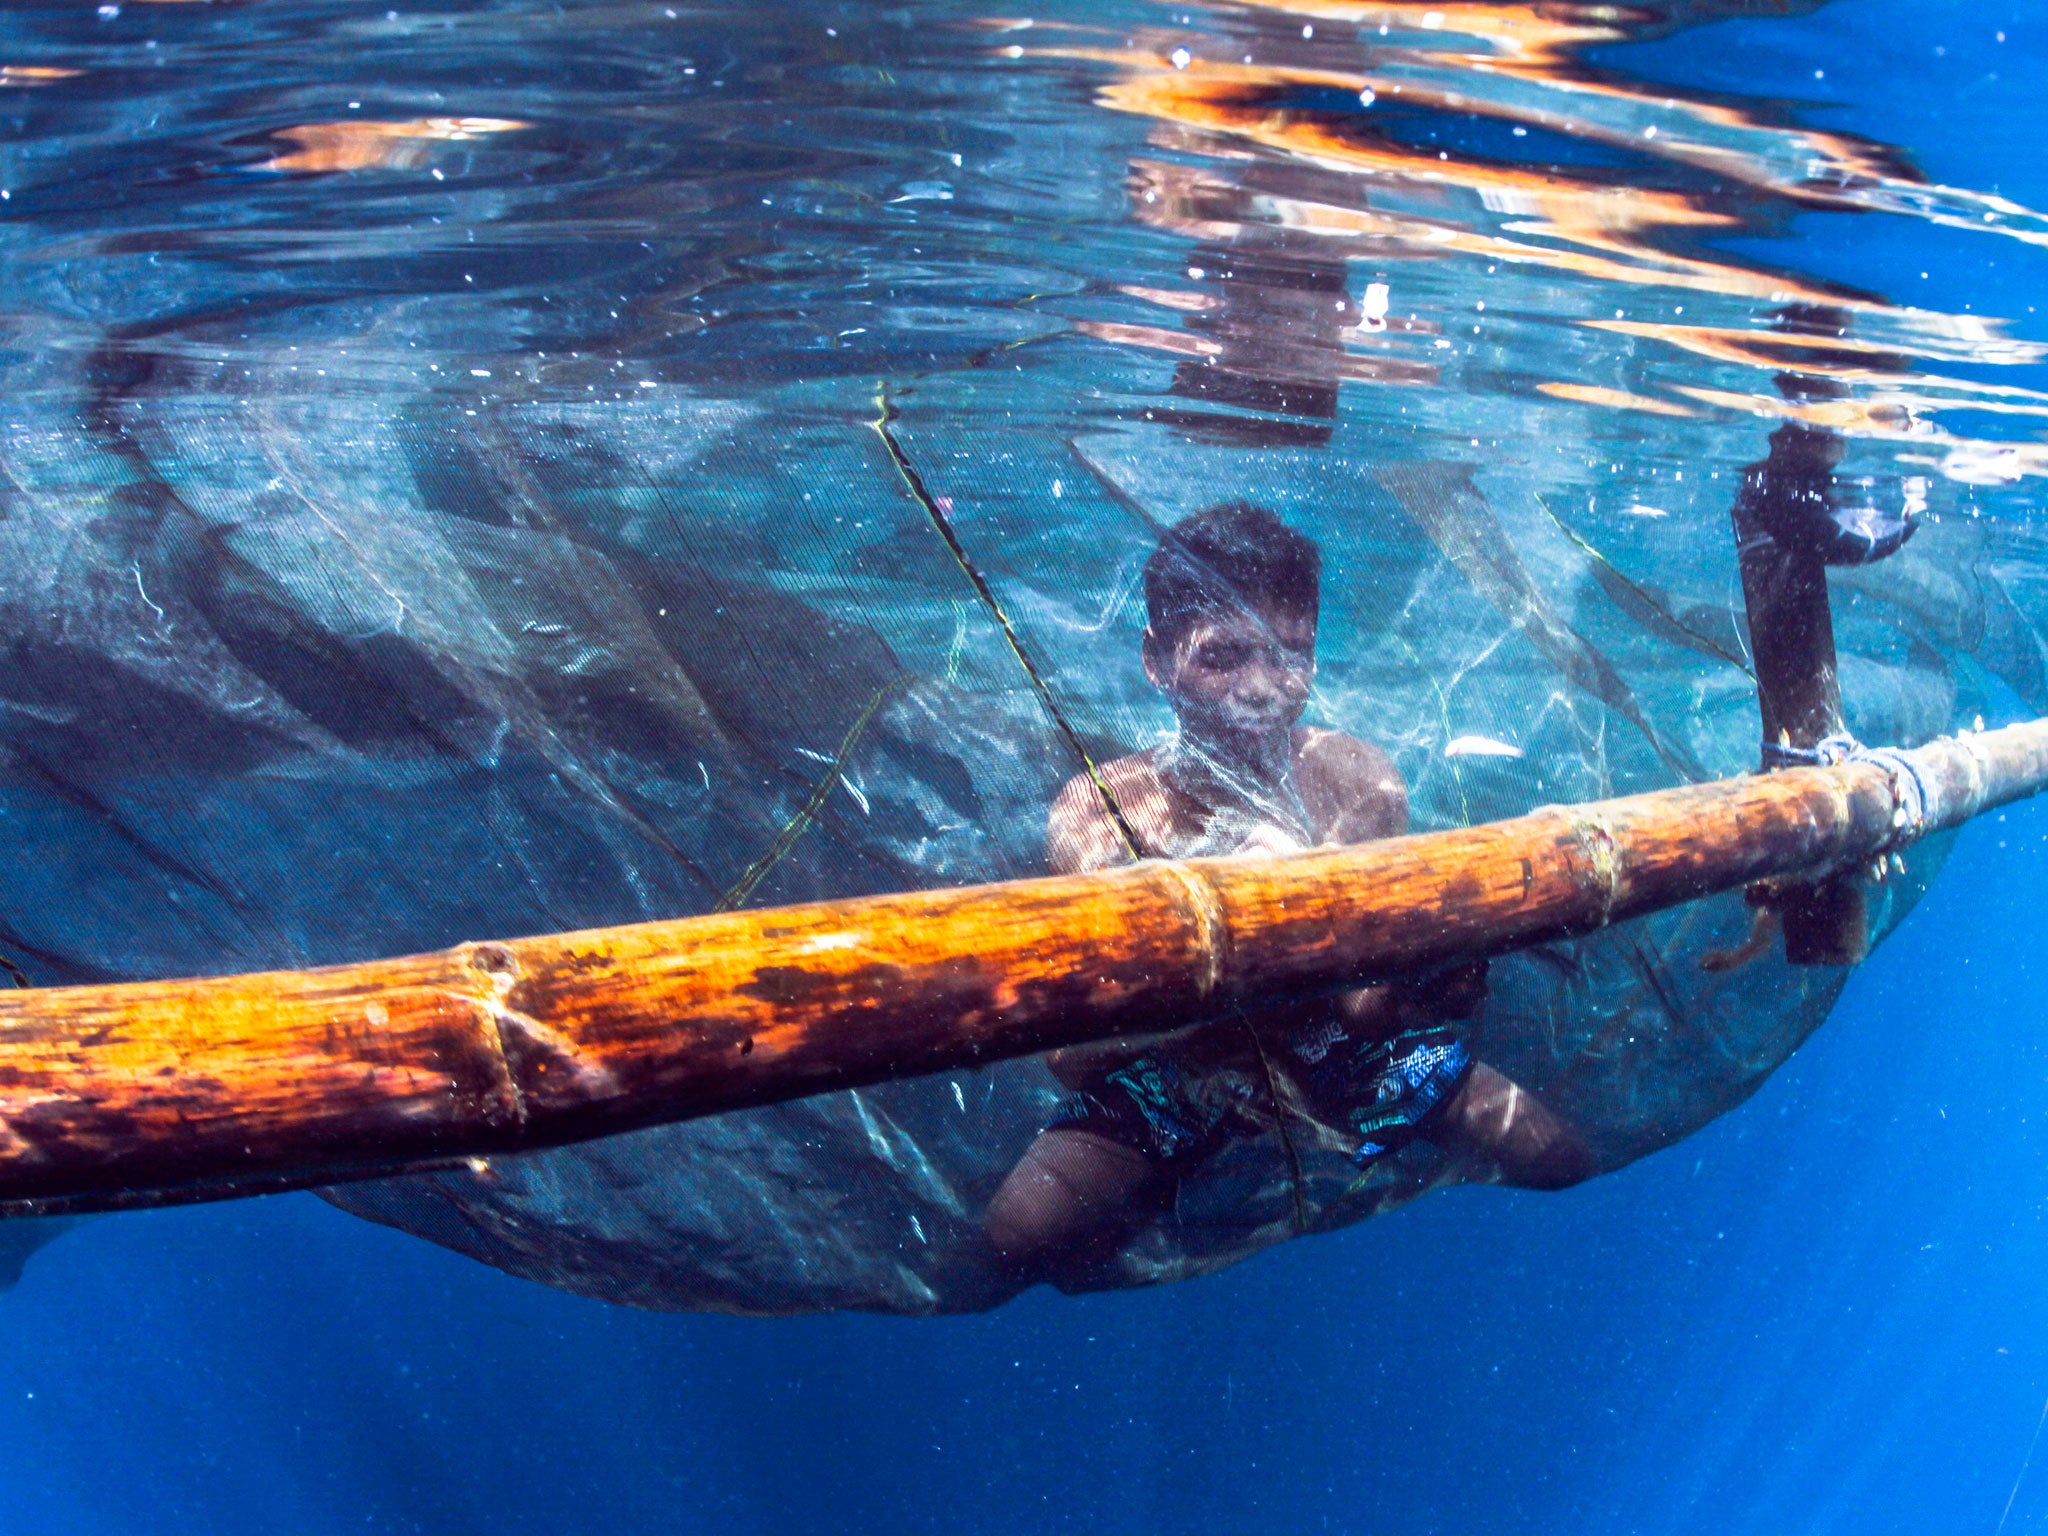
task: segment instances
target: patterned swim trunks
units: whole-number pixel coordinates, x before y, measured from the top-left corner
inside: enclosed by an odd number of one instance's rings
[[[1357,1145],[1352,1158],[1363,1167],[1413,1141],[1462,1084],[1473,1063],[1467,1046],[1454,1030],[1442,1026],[1406,1031],[1387,1039],[1360,1040],[1348,1035],[1331,1015],[1294,1031],[1274,1063],[1296,1081],[1311,1112]],[[1137,1056],[1098,1076],[1062,1104],[1047,1128],[1081,1128],[1137,1150],[1157,1168],[1184,1171],[1206,1160],[1233,1139],[1257,1134],[1270,1127],[1269,1093],[1257,1069],[1191,1064],[1164,1049]]]
[[[1357,1040],[1330,1022],[1297,1031],[1287,1044],[1294,1072],[1312,1111],[1357,1141],[1352,1157],[1361,1167],[1404,1146],[1424,1133],[1431,1117],[1453,1098],[1471,1071],[1474,1059],[1459,1033],[1444,1025],[1405,1031],[1387,1039]]]
[[[1255,1134],[1258,1124],[1253,1106],[1262,1091],[1248,1074],[1229,1067],[1194,1066],[1163,1050],[1140,1055],[1098,1076],[1062,1104],[1047,1128],[1081,1128],[1137,1150],[1157,1167],[1184,1170],[1206,1160],[1236,1135]]]

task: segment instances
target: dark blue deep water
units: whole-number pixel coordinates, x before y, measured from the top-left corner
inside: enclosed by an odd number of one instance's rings
[[[1564,1533],[1580,1536],[2048,1531],[2048,1124],[2048,806],[2021,807],[1965,831],[1933,889],[1851,982],[1827,1024],[1750,1100],[1681,1144],[1564,1195],[1455,1189],[1335,1234],[1283,1245],[1218,1276],[1154,1289],[1068,1299],[1041,1288],[988,1315],[915,1320],[841,1314],[781,1320],[641,1313],[555,1292],[339,1212],[306,1194],[94,1220],[37,1253],[0,1308],[0,1536],[257,1536],[416,1531],[441,1536],[634,1536],[641,1532],[795,1533]],[[1840,0],[1804,15],[1724,21],[1596,55],[1637,78],[1777,103],[1784,115],[1907,147],[1931,180],[2048,207],[2048,13],[2035,6]],[[1932,310],[2001,314],[2034,337],[2048,262],[2037,247],[1882,214],[1805,211],[1726,243],[1749,261],[1817,274]]]

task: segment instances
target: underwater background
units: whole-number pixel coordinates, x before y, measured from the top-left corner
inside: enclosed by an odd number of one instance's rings
[[[1039,1289],[983,1317],[744,1319],[641,1313],[547,1290],[299,1196],[91,1220],[34,1253],[0,1303],[0,1532],[1240,1531],[1427,1532],[2020,1531],[2048,1527],[2048,1468],[2030,1467],[2048,1408],[2048,1329],[2041,1326],[2048,1058],[2040,1043],[2047,809],[2023,806],[1963,832],[1931,890],[1847,987],[1828,1022],[1755,1096],[1682,1143],[1562,1196],[1453,1188],[1364,1224],[1278,1247],[1221,1274],[1148,1290],[1070,1298]],[[1842,0],[1801,13],[1720,20],[1592,52],[1603,67],[1694,94],[1773,102],[1785,118],[1902,147],[1931,182],[2046,208],[2048,19],[2025,7]],[[1791,270],[1937,312],[2002,315],[2031,338],[2043,262],[2030,239],[1996,240],[1943,219],[1795,208],[1716,243],[1760,271]],[[309,133],[244,156],[371,156],[346,135]],[[50,930],[100,919],[64,908],[62,877],[25,869]],[[1992,477],[1991,517],[2025,518],[2033,480]],[[255,287],[304,283],[303,273],[240,253]],[[773,329],[735,342],[724,367],[777,353]],[[953,198],[938,178],[904,185],[909,208]],[[465,118],[434,144],[497,131]]]

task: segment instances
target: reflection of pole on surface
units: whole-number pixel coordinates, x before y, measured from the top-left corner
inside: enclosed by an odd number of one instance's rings
[[[1228,246],[1197,247],[1190,267],[1217,281],[1222,297],[1216,312],[1189,317],[1188,330],[1211,337],[1218,345],[1214,355],[1180,362],[1171,388],[1175,394],[1228,407],[1297,418],[1304,424],[1290,429],[1276,422],[1264,426],[1275,441],[1326,441],[1338,411],[1340,332],[1350,313],[1345,260],[1291,248],[1282,234],[1247,225],[1245,234]],[[1261,441],[1260,422],[1240,417],[1230,429],[1250,445]]]
[[[1533,814],[1510,821],[1275,858],[1141,863],[1086,875],[738,912],[508,941],[316,971],[0,993],[0,1208],[37,1212],[216,1198],[340,1180],[549,1145],[1224,1016],[1248,1002],[1279,1001],[1516,950],[1766,879],[1822,877],[2048,786],[2048,721],[1915,748]]]

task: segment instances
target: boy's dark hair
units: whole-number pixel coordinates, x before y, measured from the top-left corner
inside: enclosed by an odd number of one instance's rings
[[[1162,641],[1176,641],[1197,619],[1233,608],[1290,611],[1315,620],[1319,615],[1320,551],[1312,540],[1283,523],[1271,510],[1246,502],[1231,502],[1191,515],[1166,530],[1143,572],[1149,626]]]

